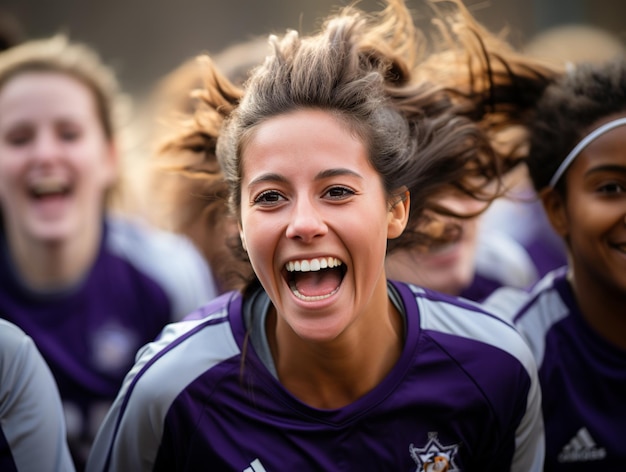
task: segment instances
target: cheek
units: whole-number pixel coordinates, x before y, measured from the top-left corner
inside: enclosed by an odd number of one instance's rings
[[[459,276],[463,278],[472,278],[475,271],[476,259],[476,244],[465,244],[461,249],[461,254],[459,258],[459,262],[456,269]],[[469,283],[469,280],[466,282]]]
[[[102,147],[94,145],[89,146],[85,146],[75,148],[72,153],[72,159],[74,162],[74,167],[78,169],[85,179],[97,185],[98,187],[106,189],[115,183],[118,178],[119,170],[116,162],[106,149],[102,149]]]
[[[570,226],[565,236],[573,245],[582,247],[580,248],[588,247],[604,239],[607,232],[611,231],[612,225],[597,218],[585,218],[585,220],[578,219],[576,224]]]
[[[272,248],[275,246],[276,232],[271,226],[267,218],[250,216],[242,214],[242,229],[240,236],[245,249],[252,264],[256,269],[259,265],[259,263],[266,264],[266,260],[272,252]]]
[[[10,193],[9,189],[17,187],[20,182],[19,174],[23,172],[24,165],[18,165],[19,161],[13,160],[9,162],[0,159],[0,194],[6,193]]]
[[[615,223],[615,219],[610,215],[603,208],[590,206],[585,207],[578,205],[570,208],[567,215],[566,236],[571,237],[583,238],[593,237],[603,233],[612,227]]]
[[[269,289],[273,284],[269,282],[275,278],[274,273],[273,255],[275,242],[259,233],[263,232],[263,228],[257,228],[255,237],[246,237],[247,254],[253,270],[262,285]]]
[[[384,266],[384,262],[386,254],[387,242],[386,219],[376,222],[364,218],[352,220],[349,218],[344,218],[335,226],[343,244],[352,252],[353,264],[366,265],[372,264]],[[367,220],[367,224],[362,224]]]
[[[16,147],[9,145],[6,143],[0,143],[0,170],[3,174],[14,169],[25,166],[29,160],[29,152],[24,148]]]
[[[472,220],[467,222],[463,228],[463,243],[462,250],[466,258],[472,259],[477,249],[479,233],[479,229],[478,220]]]

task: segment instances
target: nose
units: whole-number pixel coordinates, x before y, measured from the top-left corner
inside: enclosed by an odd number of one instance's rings
[[[32,154],[38,163],[49,163],[54,161],[61,155],[62,147],[56,135],[51,130],[43,129],[38,132],[34,140],[32,148]]]
[[[304,242],[310,242],[317,237],[325,235],[328,231],[328,227],[323,218],[319,208],[309,199],[299,199],[294,205],[286,232],[286,236],[291,239],[298,239]]]

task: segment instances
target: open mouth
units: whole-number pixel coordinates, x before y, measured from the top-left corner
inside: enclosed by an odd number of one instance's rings
[[[337,292],[341,284],[346,272],[346,268],[342,261],[333,257],[324,257],[311,259],[289,261],[285,266],[287,282],[293,294],[298,298],[305,301],[318,301],[328,298]]]
[[[31,197],[37,200],[44,200],[53,198],[64,197],[71,193],[71,188],[69,184],[54,180],[49,180],[30,185],[28,190]]]

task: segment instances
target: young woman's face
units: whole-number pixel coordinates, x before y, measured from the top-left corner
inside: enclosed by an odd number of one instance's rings
[[[380,306],[380,296],[387,300],[385,278],[383,269],[387,237],[398,237],[404,226],[404,207],[401,203],[391,208],[380,177],[371,165],[364,144],[331,114],[317,110],[302,110],[271,118],[259,126],[243,150],[241,236],[256,274],[272,300],[279,316],[302,338],[320,341],[335,339],[374,305]]]
[[[5,224],[14,234],[27,239],[52,242],[63,240],[80,231],[81,225],[92,224],[101,213],[106,189],[113,183],[116,173],[115,159],[112,145],[106,138],[97,114],[95,99],[86,85],[66,74],[54,72],[23,72],[10,79],[0,90],[0,203]]]
[[[588,278],[626,293],[626,125],[614,129],[601,136],[588,145],[574,161],[564,176],[566,180],[567,196],[561,215],[561,227],[557,228],[560,234],[567,239],[576,277],[584,275]]]

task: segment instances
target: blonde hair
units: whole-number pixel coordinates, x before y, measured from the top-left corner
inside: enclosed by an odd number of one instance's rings
[[[0,90],[12,79],[23,73],[34,72],[49,72],[63,74],[75,79],[86,86],[93,95],[98,119],[107,140],[115,144],[122,157],[121,165],[125,165],[126,149],[129,142],[128,130],[131,108],[131,103],[128,97],[122,93],[120,85],[113,70],[105,64],[97,52],[88,45],[70,40],[66,35],[60,34],[45,38],[26,41],[0,53]],[[129,205],[125,200],[125,175],[123,171],[116,183],[107,191],[106,200],[108,206],[122,211]]]
[[[215,155],[216,142],[224,119],[234,109],[243,93],[241,86],[249,70],[260,63],[270,51],[266,39],[255,38],[227,48],[213,58],[205,54],[186,61],[167,75],[157,85],[151,104],[159,121],[158,135],[152,138],[154,148],[147,185],[151,203],[158,202],[148,214],[155,222],[169,230],[184,234],[194,241],[209,263],[221,292],[241,287],[250,277],[251,269],[243,253],[238,252],[239,239],[235,221],[230,215],[227,203],[228,188]],[[150,191],[158,188],[158,192]]]
[[[71,42],[65,35],[57,35],[47,39],[39,39],[27,41],[0,53],[0,89],[12,78],[21,73],[33,71],[46,71],[63,73],[75,78],[87,86],[92,92],[96,100],[98,115],[106,135],[108,139],[113,139],[117,125],[118,114],[122,112],[116,108],[123,106],[117,102],[122,100],[119,85],[115,75],[111,69],[104,64],[96,52],[85,44]]]

